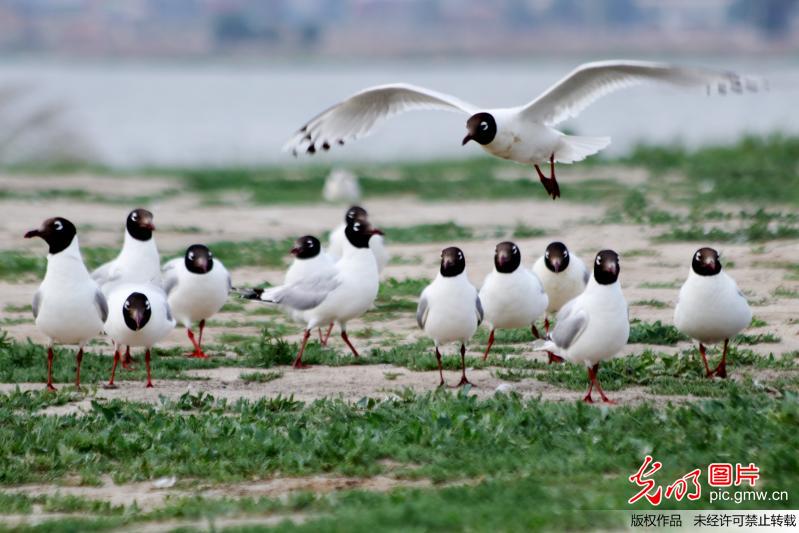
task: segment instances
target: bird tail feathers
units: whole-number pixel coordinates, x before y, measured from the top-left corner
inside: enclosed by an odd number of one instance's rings
[[[564,135],[560,138],[560,146],[556,151],[555,157],[557,162],[564,163],[571,163],[580,161],[591,155],[595,154],[609,145],[611,141],[610,137],[597,137]]]

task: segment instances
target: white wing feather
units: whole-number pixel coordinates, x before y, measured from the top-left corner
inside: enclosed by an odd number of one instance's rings
[[[676,66],[662,63],[618,60],[587,63],[579,66],[565,77],[523,108],[520,112],[525,119],[551,126],[577,115],[596,100],[617,90],[649,82],[662,82],[684,87],[706,87],[708,94],[715,92],[722,94],[749,91],[754,92],[765,86],[762,80],[740,76],[736,73],[706,69]]]
[[[476,113],[476,107],[452,96],[409,84],[387,84],[366,89],[327,109],[312,119],[293,135],[284,146],[284,151],[291,151],[295,156],[302,151],[312,154],[318,149],[328,150],[335,144],[343,144],[369,134],[379,122],[402,112],[421,109],[433,109],[464,112],[470,114]]]

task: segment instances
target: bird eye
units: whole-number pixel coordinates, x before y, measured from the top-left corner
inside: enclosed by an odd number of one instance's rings
[[[138,213],[134,212],[131,215],[131,220],[135,222],[136,221],[138,220]]]
[[[597,256],[596,260],[596,264],[599,265],[601,264],[601,257],[599,256]]]
[[[484,121],[480,123],[480,128],[482,131],[486,131],[488,128],[488,123]]]
[[[188,259],[191,261],[193,261],[195,256],[194,252],[189,252],[188,255]]]
[[[125,301],[124,306],[125,309],[128,309],[130,307],[130,303],[129,301]]]
[[[55,228],[58,232],[59,231],[63,229],[63,225],[61,221],[56,220],[54,223]]]
[[[545,252],[545,257],[548,259],[550,256],[550,252],[548,251]]]
[[[564,250],[563,255],[564,257],[568,257],[568,251],[566,250]]]
[[[149,300],[145,302],[145,305],[146,309],[150,309],[150,304]]]
[[[213,257],[213,255],[209,250],[208,257],[211,258]]]

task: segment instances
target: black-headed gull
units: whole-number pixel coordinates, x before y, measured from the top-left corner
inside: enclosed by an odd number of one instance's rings
[[[218,312],[226,302],[231,288],[231,280],[230,275],[220,260],[216,259],[208,247],[201,244],[195,244],[188,247],[183,257],[176,258],[164,264],[163,273],[164,289],[168,296],[168,303],[176,320],[186,328],[188,336],[193,345],[193,351],[189,356],[197,358],[207,358],[202,349],[202,338],[206,320]],[[199,334],[196,340],[191,327],[198,322]]]
[[[651,62],[624,60],[611,60],[582,64],[527,105],[507,108],[484,109],[443,93],[403,83],[390,84],[368,88],[329,108],[313,118],[292,136],[283,148],[296,155],[300,152],[313,153],[346,143],[369,134],[380,121],[403,112],[418,109],[436,109],[462,112],[468,114],[467,135],[462,139],[464,145],[472,139],[491,155],[521,163],[534,165],[540,181],[553,199],[561,195],[555,177],[554,162],[573,163],[598,152],[610,144],[610,138],[567,135],[552,127],[578,114],[596,100],[619,89],[647,82],[662,82],[685,87],[703,87],[722,94],[757,90],[761,83],[757,80],[743,77],[731,72],[694,68]],[[546,176],[538,166],[543,163],[550,163],[550,175]]]
[[[748,326],[752,318],[752,313],[745,297],[739,289],[734,279],[722,271],[722,265],[717,251],[705,246],[694,253],[688,277],[680,291],[674,314],[674,325],[683,333],[699,341],[699,349],[708,377],[715,375],[726,378],[726,358],[729,340]],[[705,344],[714,344],[724,341],[722,358],[716,369],[711,371],[707,362]]]
[[[144,347],[147,376],[146,388],[152,388],[150,360],[152,347],[168,336],[176,324],[169,307],[166,294],[162,288],[153,284],[120,282],[112,286],[108,291],[108,317],[105,324],[105,331],[114,343],[114,359],[109,382],[105,388],[115,388],[114,379],[116,367],[120,360],[120,351],[122,346],[133,347]]]
[[[347,224],[352,221],[357,220],[363,223],[371,224],[366,210],[359,206],[352,206],[346,211],[344,222],[339,225],[330,232],[328,253],[335,258],[339,258],[343,256],[343,249],[349,245],[344,233]],[[378,273],[382,273],[389,260],[389,255],[385,247],[384,236],[381,234],[375,234],[370,240],[370,249],[374,255],[378,269]]]
[[[341,336],[356,358],[360,355],[350,341],[346,331],[347,322],[363,315],[373,304],[379,290],[379,281],[376,263],[369,248],[371,236],[380,231],[358,221],[353,221],[345,228],[345,234],[350,246],[344,248],[343,257],[329,269],[325,269],[314,275],[303,277],[294,282],[266,289],[253,289],[241,291],[242,297],[276,304],[293,311],[295,316],[303,320],[305,324],[304,337],[293,366],[297,369],[306,367],[301,360],[312,329],[335,322],[341,330]]]
[[[116,258],[100,266],[92,272],[92,278],[96,280],[108,298],[108,288],[122,282],[140,282],[161,285],[161,268],[160,257],[153,234],[155,230],[152,212],[142,208],[138,208],[131,211],[127,216],[122,250]],[[128,368],[132,360],[128,346],[122,363],[124,368]]]
[[[537,275],[521,266],[521,252],[514,242],[501,242],[495,247],[494,270],[487,275],[479,292],[479,296],[484,310],[484,320],[490,331],[487,347],[483,359],[487,358],[493,344],[495,329],[530,327],[535,338],[540,338],[534,322],[546,311],[548,304],[548,297]]]
[[[455,342],[460,343],[460,352],[462,363],[462,377],[457,386],[471,384],[466,377],[465,360],[466,345],[476,331],[483,318],[484,313],[477,290],[470,282],[465,271],[466,262],[463,252],[458,247],[450,247],[442,250],[440,267],[438,275],[421,293],[416,314],[417,324],[434,343],[440,378],[439,386],[444,386],[444,381],[440,349],[441,345]]]
[[[48,349],[48,368],[47,389],[56,390],[52,382],[53,347],[55,343],[79,346],[76,358],[76,387],[80,387],[80,371],[84,345],[92,338],[101,333],[108,313],[106,300],[98,285],[91,277],[82,260],[75,226],[66,218],[56,217],[45,220],[39,229],[28,231],[24,238],[41,237],[48,245],[47,267],[44,279],[34,295],[32,307],[36,327],[49,338]]]
[[[541,281],[548,296],[549,302],[546,310],[546,314],[555,314],[569,301],[577,297],[585,288],[590,278],[590,273],[581,259],[569,251],[563,242],[555,241],[548,245],[544,254],[534,264],[532,269]],[[562,362],[562,359],[549,352],[549,363]],[[545,332],[549,333],[549,316],[545,320]]]
[[[567,303],[557,315],[557,323],[546,339],[535,344],[533,349],[553,352],[573,363],[583,364],[587,367],[590,384],[584,402],[593,403],[591,392],[595,386],[602,400],[607,403],[614,403],[603,393],[597,376],[600,362],[610,359],[626,345],[629,335],[629,322],[628,307],[618,280],[620,269],[618,254],[611,250],[603,250],[598,253],[595,259],[593,276],[584,291],[576,298]]]

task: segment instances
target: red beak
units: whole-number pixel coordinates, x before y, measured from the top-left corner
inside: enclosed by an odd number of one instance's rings
[[[24,238],[28,239],[30,238],[37,237],[41,236],[41,231],[39,230],[32,230],[27,232],[24,236]]]
[[[292,247],[289,253],[292,255],[296,256],[301,252],[300,248],[295,246],[296,247]]]

